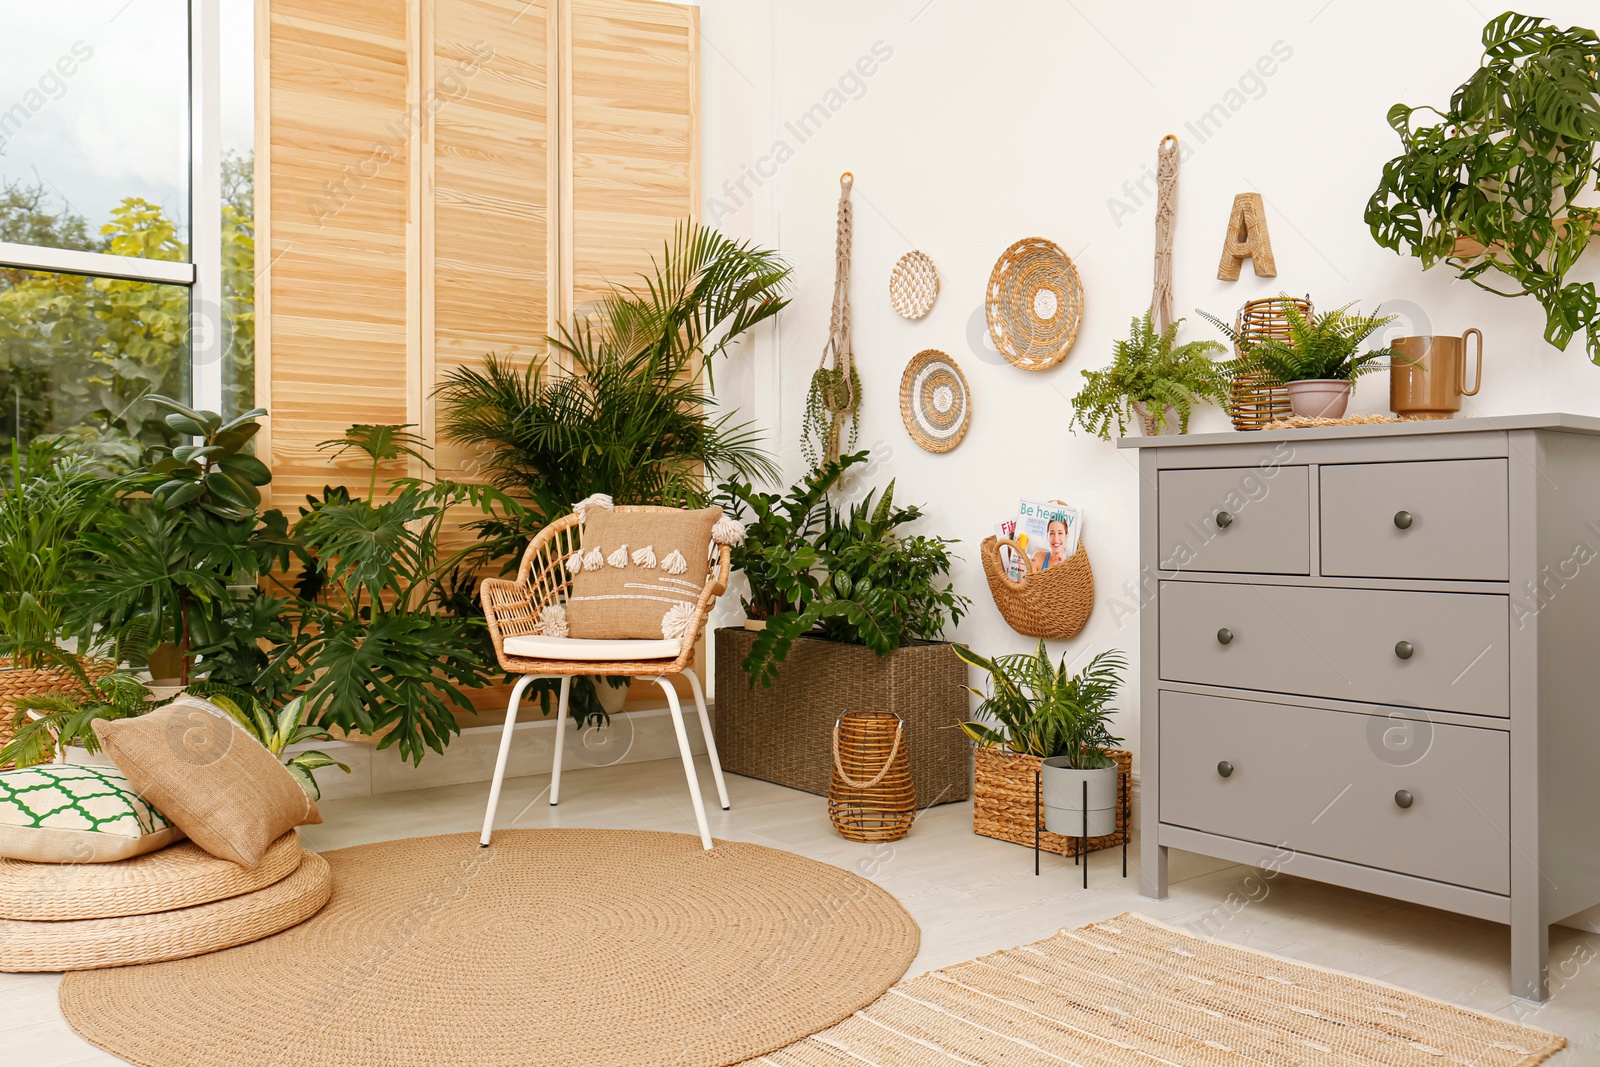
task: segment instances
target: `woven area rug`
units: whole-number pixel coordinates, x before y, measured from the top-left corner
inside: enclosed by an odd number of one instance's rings
[[[60,1005],[71,1026],[91,1043],[143,1067],[500,1067],[538,1065],[722,1067],[781,1047],[837,1022],[876,999],[905,972],[919,948],[920,930],[898,901],[868,881],[840,868],[753,844],[721,843],[709,853],[689,834],[542,828],[498,831],[489,850],[468,834],[394,841],[323,853],[333,869],[334,893],[323,911],[301,925],[260,942],[186,960],[70,974],[61,982]]]
[[[1102,1067],[1508,1067],[1541,1063],[1566,1045],[1565,1038],[1385,985],[1193,936],[1135,914],[1120,917],[903,981],[854,1016],[789,1048],[749,1061],[766,1067],[1004,1065],[1070,1064]]]

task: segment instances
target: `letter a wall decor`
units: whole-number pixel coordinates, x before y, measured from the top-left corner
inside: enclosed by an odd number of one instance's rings
[[[1277,273],[1266,222],[1263,198],[1259,193],[1238,193],[1233,203],[1218,272],[1218,278],[1222,280],[1239,280],[1243,258],[1250,258],[1256,277],[1275,277]]]

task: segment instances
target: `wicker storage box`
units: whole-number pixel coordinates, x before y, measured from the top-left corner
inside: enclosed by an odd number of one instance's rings
[[[975,769],[973,799],[974,833],[1031,847],[1034,843],[1036,808],[1036,778],[1042,760],[1038,757],[1018,755],[991,748],[977,747],[973,749]],[[1087,850],[1092,851],[1121,846],[1128,828],[1131,752],[1113,749],[1110,754],[1119,767],[1118,787],[1117,833],[1088,838]],[[1080,839],[1058,835],[1040,829],[1038,839],[1040,849],[1062,855],[1075,855]],[[1038,817],[1042,827],[1042,812]]]
[[[772,688],[751,688],[742,666],[756,635],[739,627],[715,631],[716,691],[715,738],[724,770],[826,797],[833,772],[832,739],[834,724],[845,711],[890,711],[902,717],[917,807],[966,800],[969,795],[970,744],[954,725],[968,717],[967,670],[946,642],[910,645],[882,659],[866,648],[807,637],[796,641]]]

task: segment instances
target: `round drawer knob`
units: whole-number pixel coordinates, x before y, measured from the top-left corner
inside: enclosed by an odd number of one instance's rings
[[[1401,510],[1395,514],[1393,520],[1395,527],[1401,530],[1406,530],[1412,527],[1413,521],[1413,516],[1409,511]]]
[[[1404,788],[1396,792],[1394,797],[1396,805],[1403,809],[1409,809],[1413,804],[1415,799],[1412,793]]]
[[[1227,628],[1222,628],[1217,631],[1216,638],[1219,644],[1228,645],[1234,638],[1233,632]]]
[[[1408,641],[1402,640],[1396,643],[1394,650],[1397,657],[1402,660],[1409,660],[1414,655],[1415,649],[1412,643]]]
[[[1217,764],[1217,771],[1219,775],[1224,778],[1230,777],[1234,771],[1234,766],[1228,761],[1224,760]]]
[[[1216,513],[1215,520],[1216,525],[1221,529],[1225,529],[1231,526],[1234,521],[1234,516],[1229,512],[1224,510]]]

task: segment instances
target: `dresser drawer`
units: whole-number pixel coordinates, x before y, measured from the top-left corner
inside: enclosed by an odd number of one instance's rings
[[[1161,566],[1166,570],[1293,574],[1310,574],[1309,474],[1306,466],[1263,469],[1252,467],[1160,471],[1158,477],[1157,517]]]
[[[1160,586],[1158,664],[1162,679],[1505,717],[1509,706],[1508,598],[1500,595],[1251,585],[1190,581],[1164,581]]]
[[[1504,732],[1186,694],[1160,693],[1160,822],[1500,894],[1509,894],[1509,740]],[[1391,735],[1409,729],[1409,745],[1395,745]]]
[[[1507,461],[1503,459],[1326,465],[1320,468],[1321,540],[1321,574],[1337,576],[1504,581],[1508,579],[1508,512]]]

